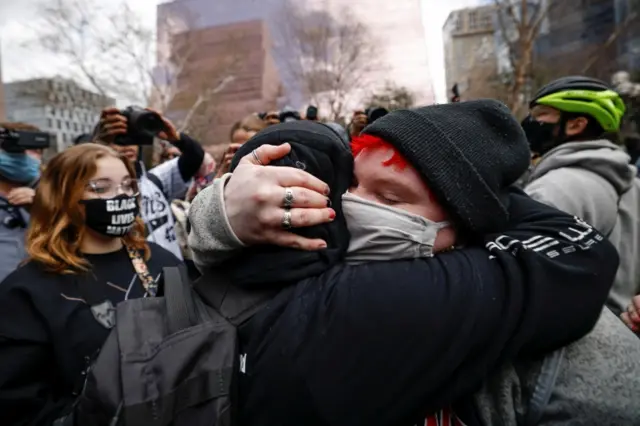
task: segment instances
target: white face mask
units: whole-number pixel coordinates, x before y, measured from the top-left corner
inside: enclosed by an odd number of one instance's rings
[[[348,228],[351,234],[351,239],[347,255],[347,262],[385,261],[386,260],[429,257],[433,257],[433,248],[438,232],[442,229],[449,226],[449,222],[435,222],[399,209],[372,202],[349,193],[345,193],[342,198],[342,206]]]

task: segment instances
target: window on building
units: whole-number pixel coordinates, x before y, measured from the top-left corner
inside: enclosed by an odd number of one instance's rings
[[[47,128],[49,129],[53,128],[53,120],[51,118],[47,118]]]
[[[454,32],[458,32],[463,30],[463,24],[460,13],[456,13],[453,18],[453,30]]]
[[[60,130],[62,129],[62,122],[59,118],[57,121],[57,129]]]
[[[468,28],[471,32],[478,29],[478,16],[476,11],[470,11],[468,14]]]
[[[482,14],[482,18],[481,23],[482,27],[489,28],[493,27],[493,13],[488,11],[487,12]]]

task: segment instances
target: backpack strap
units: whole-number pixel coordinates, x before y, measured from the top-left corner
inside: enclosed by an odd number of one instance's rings
[[[550,354],[545,357],[539,375],[535,388],[531,396],[529,406],[524,425],[527,426],[535,426],[541,421],[545,410],[551,398],[564,356],[564,347]]]
[[[248,291],[233,285],[227,275],[219,271],[207,270],[194,284],[194,289],[208,305],[215,309],[228,321],[232,324],[237,327],[245,322],[260,310],[269,301],[277,294],[277,291],[269,290],[264,290]]]
[[[164,296],[167,309],[167,321],[170,334],[186,329],[197,324],[196,311],[196,305],[185,265],[180,265],[176,267],[167,267],[163,268],[164,282]]]

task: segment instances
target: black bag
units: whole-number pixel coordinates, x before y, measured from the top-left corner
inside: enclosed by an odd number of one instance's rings
[[[235,379],[240,367],[237,327],[253,316],[272,297],[264,294],[250,294],[227,284],[222,277],[215,283],[208,274],[206,284],[201,281],[202,288],[206,287],[208,307],[189,284],[186,268],[164,268],[164,297],[133,299],[117,305],[116,324],[88,373],[84,388],[73,411],[73,423],[78,426],[197,426],[232,425],[234,421]]]

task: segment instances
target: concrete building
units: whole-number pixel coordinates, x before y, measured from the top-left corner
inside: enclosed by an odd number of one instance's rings
[[[448,93],[456,83],[463,100],[485,97],[495,97],[494,81],[498,72],[498,65],[495,34],[496,30],[494,23],[495,5],[488,5],[478,7],[461,9],[450,13],[443,27],[443,38],[445,58],[445,79]]]
[[[84,89],[73,81],[60,78],[51,79],[36,79],[9,83],[4,85],[8,121],[23,122],[33,125],[56,136],[56,145],[51,147],[49,154],[59,152],[70,146],[78,135],[85,133],[91,133],[98,121],[101,110],[105,107],[115,105],[115,100]]]
[[[400,2],[390,2],[386,0],[311,0],[304,2],[293,2],[309,11],[325,11],[339,19],[344,10],[353,11],[360,20],[370,28],[380,52],[375,59],[382,65],[371,74],[370,79],[383,86],[388,80],[415,93],[417,102],[424,104],[434,102],[434,96],[430,74],[420,0],[404,0]],[[195,19],[195,29],[213,28],[225,25],[263,21],[265,38],[286,43],[287,39],[282,30],[282,12],[291,3],[286,0],[221,0],[213,2],[209,0],[177,0],[158,6],[159,26],[171,16],[187,16]],[[283,87],[288,103],[297,108],[305,108],[310,100],[298,89],[299,85],[282,76],[280,84],[264,83]],[[279,49],[276,55],[272,48],[264,52],[265,61],[274,62],[280,76],[287,75],[286,52]],[[263,42],[255,42],[256,49],[262,50],[266,47]],[[361,107],[359,99],[353,99],[352,103]]]

